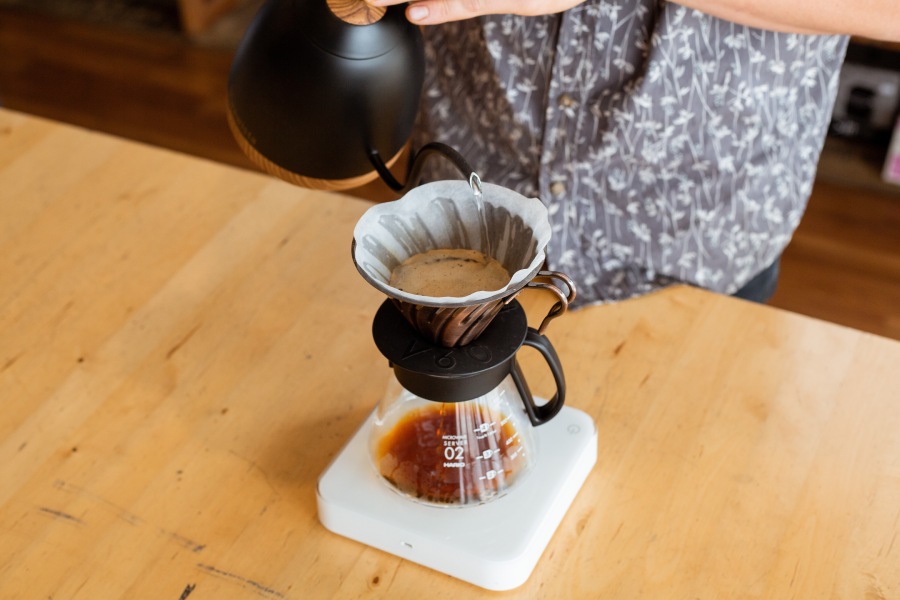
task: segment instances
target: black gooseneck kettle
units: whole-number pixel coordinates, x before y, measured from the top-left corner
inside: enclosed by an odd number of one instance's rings
[[[443,154],[468,178],[473,170],[458,152],[438,142],[425,145],[410,159],[406,183],[399,183],[388,169],[403,152],[410,137],[422,91],[424,76],[424,51],[420,30],[405,18],[403,6],[373,7],[364,0],[268,0],[260,9],[237,50],[231,70],[228,87],[228,122],[240,147],[255,164],[267,172],[295,184],[316,189],[345,190],[362,185],[380,177],[392,190],[402,193],[416,186],[424,157],[433,154]]]

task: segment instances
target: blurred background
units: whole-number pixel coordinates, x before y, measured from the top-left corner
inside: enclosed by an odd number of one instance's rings
[[[225,117],[227,75],[234,50],[263,0],[0,0],[0,106],[78,125],[248,169],[256,169],[240,151],[229,132]],[[781,282],[771,304],[784,309],[900,340],[900,45],[853,38],[842,73],[840,89],[808,212],[783,258]],[[379,182],[350,193],[371,200],[387,200],[391,193]]]

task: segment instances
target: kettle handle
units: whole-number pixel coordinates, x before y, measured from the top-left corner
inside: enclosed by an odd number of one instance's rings
[[[331,12],[340,19],[350,24],[359,26],[370,25],[380,20],[386,12],[386,8],[372,6],[364,0],[326,0],[326,3]]]
[[[514,382],[521,396],[531,423],[536,426],[547,422],[559,413],[564,404],[566,388],[564,374],[557,353],[547,337],[539,333],[534,329],[529,327],[523,345],[532,347],[538,350],[544,358],[548,365],[555,381],[556,392],[552,398],[544,404],[539,406],[535,404],[533,397],[517,360],[513,358],[511,373]]]

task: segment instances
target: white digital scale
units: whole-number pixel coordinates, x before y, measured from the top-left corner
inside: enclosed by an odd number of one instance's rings
[[[395,491],[376,473],[369,456],[368,435],[374,414],[366,420],[319,479],[317,491],[319,519],[324,526],[335,533],[490,590],[502,591],[518,587],[526,581],[596,461],[597,455],[597,431],[592,419],[582,411],[566,406],[550,421],[535,428],[537,459],[532,472],[504,496],[482,505],[463,507],[436,507],[417,503]]]

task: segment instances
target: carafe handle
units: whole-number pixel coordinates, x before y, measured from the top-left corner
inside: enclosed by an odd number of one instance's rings
[[[545,423],[554,417],[564,405],[566,388],[564,374],[557,353],[547,337],[541,334],[536,330],[529,327],[523,345],[532,347],[539,351],[547,363],[553,376],[556,387],[556,392],[548,402],[542,405],[536,405],[526,380],[517,360],[513,358],[511,373],[515,385],[521,396],[531,423],[536,426]]]

